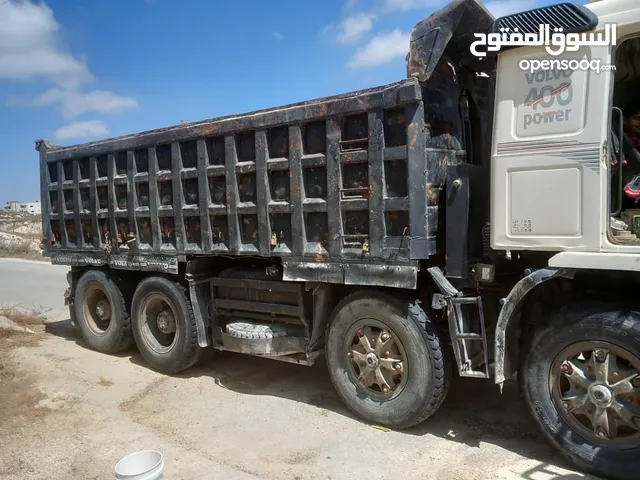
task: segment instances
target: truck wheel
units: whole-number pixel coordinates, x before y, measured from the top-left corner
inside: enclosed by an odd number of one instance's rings
[[[521,386],[530,409],[538,425],[552,444],[581,469],[610,478],[628,479],[639,477],[640,465],[640,312],[613,308],[597,304],[583,304],[566,307],[550,319],[549,324],[535,333],[521,368],[520,376]]]
[[[80,277],[76,286],[74,304],[74,320],[77,324],[85,341],[92,349],[105,353],[114,353],[130,347],[132,343],[131,330],[131,325],[124,298],[119,288],[104,272],[96,270],[89,270]]]
[[[198,345],[196,324],[191,305],[184,287],[163,277],[149,277],[140,282],[134,294],[132,303],[133,333],[138,348],[142,356],[154,369],[163,373],[173,374],[191,367],[198,361],[201,351]]]
[[[444,361],[442,347],[435,327],[417,302],[403,302],[384,294],[368,292],[358,292],[347,297],[336,307],[328,326],[326,349],[326,359],[332,381],[338,393],[349,408],[361,417],[370,422],[399,429],[411,427],[424,421],[438,409],[447,394],[450,377],[450,370]]]

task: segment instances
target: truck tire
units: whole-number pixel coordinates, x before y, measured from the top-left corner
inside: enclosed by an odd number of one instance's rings
[[[345,404],[357,415],[370,422],[398,429],[409,428],[422,422],[434,413],[442,403],[448,390],[450,375],[449,365],[445,362],[439,336],[435,326],[417,302],[401,301],[385,294],[370,292],[358,292],[347,297],[336,307],[328,324],[326,347],[326,360],[333,384]]]
[[[521,388],[536,422],[546,437],[561,453],[582,470],[609,478],[618,479],[640,478],[640,374],[640,312],[596,303],[585,303],[567,306],[553,316],[546,325],[535,332],[520,369]]]
[[[77,324],[84,340],[92,349],[105,353],[113,353],[127,349],[132,345],[131,324],[124,297],[116,284],[110,279],[106,273],[98,270],[89,270],[81,276],[75,288],[74,311],[73,319]]]
[[[268,339],[289,336],[294,336],[298,334],[304,335],[304,329],[297,325],[271,324],[261,324],[249,322],[234,321],[226,324],[225,329],[227,334],[236,338],[253,339]]]
[[[144,359],[156,370],[163,373],[173,374],[184,370],[195,364],[199,359],[201,350],[198,344],[196,323],[191,304],[186,294],[186,289],[181,285],[163,277],[151,276],[140,282],[133,296],[132,305],[133,334],[139,350]]]

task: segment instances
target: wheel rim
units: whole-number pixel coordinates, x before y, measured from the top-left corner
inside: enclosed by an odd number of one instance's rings
[[[89,328],[93,333],[100,336],[105,335],[111,322],[112,314],[112,309],[110,301],[105,291],[100,284],[94,283],[87,287],[83,302],[83,307],[84,317]]]
[[[142,303],[140,309],[141,330],[145,341],[150,347],[154,351],[161,354],[168,353],[175,345],[178,331],[177,326],[177,317],[175,309],[167,297],[159,293],[155,293],[146,297]]]
[[[592,442],[605,446],[615,446],[619,448],[632,448],[640,445],[640,359],[628,351],[612,343],[597,341],[587,341],[574,344],[564,349],[555,359],[550,372],[550,389],[552,398],[560,414],[571,427]]]
[[[360,389],[369,396],[379,400],[389,400],[399,395],[405,386],[408,373],[408,367],[407,356],[403,344],[396,334],[385,324],[373,319],[362,319],[352,325],[345,336],[344,353],[348,367],[347,371],[352,381],[358,385]]]

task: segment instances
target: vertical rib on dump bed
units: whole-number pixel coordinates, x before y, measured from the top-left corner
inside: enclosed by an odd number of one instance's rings
[[[410,79],[390,85],[246,114],[219,118],[69,147],[57,147],[40,140],[43,228],[47,238],[45,253],[55,262],[75,265],[106,264],[127,268],[166,269],[165,261],[174,266],[188,255],[247,255],[330,262],[407,264],[434,254],[437,206],[427,200],[426,134],[421,89],[417,81]]]

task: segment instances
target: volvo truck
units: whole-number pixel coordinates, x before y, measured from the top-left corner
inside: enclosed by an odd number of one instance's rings
[[[294,104],[178,125],[79,145],[58,146],[39,139],[44,254],[52,263],[70,266],[66,303],[88,347],[103,352],[117,352],[134,346],[154,370],[173,375],[194,365],[206,351],[230,351],[309,366],[323,357],[338,395],[351,410],[368,422],[404,430],[424,421],[445,401],[452,373],[502,384],[517,381],[530,412],[549,442],[581,469],[613,478],[640,478],[640,186],[639,131],[633,131],[640,89],[640,4],[635,0],[608,0],[586,4],[556,4],[495,19],[477,0],[457,0],[415,25],[407,48],[406,71],[397,83]],[[532,43],[512,41],[511,32]]]

